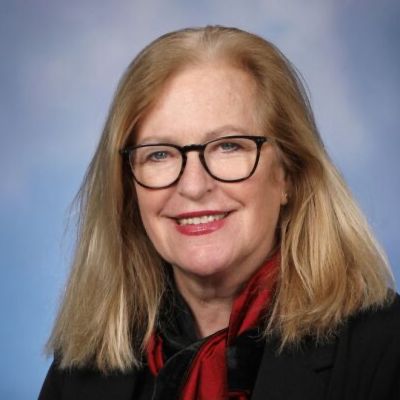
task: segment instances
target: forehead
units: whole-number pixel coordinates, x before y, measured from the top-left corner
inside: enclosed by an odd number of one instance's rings
[[[166,140],[178,143],[198,142],[223,135],[225,130],[253,134],[258,133],[258,125],[256,121],[256,85],[254,80],[246,71],[222,64],[206,64],[185,69],[171,78],[166,84],[156,102],[143,118],[136,132],[136,143],[153,142]]]

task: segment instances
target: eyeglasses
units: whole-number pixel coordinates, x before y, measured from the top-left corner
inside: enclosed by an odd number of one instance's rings
[[[129,147],[119,152],[129,160],[133,176],[136,182],[143,187],[151,189],[162,189],[172,186],[180,179],[186,165],[188,152],[197,151],[202,165],[209,175],[220,182],[238,182],[248,179],[256,170],[260,156],[261,147],[269,138],[262,136],[239,136],[228,136],[215,139],[203,144],[192,144],[181,147],[177,145],[165,143],[147,144]]]

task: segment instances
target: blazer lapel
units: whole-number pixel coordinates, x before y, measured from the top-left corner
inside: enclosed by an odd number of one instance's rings
[[[335,350],[335,344],[333,343],[318,347],[314,345],[305,348],[288,351],[278,354],[276,350],[276,340],[274,343],[268,342],[265,347],[263,356],[251,399],[254,400],[307,400],[319,400],[323,399],[326,392],[326,384],[320,373],[332,367]]]

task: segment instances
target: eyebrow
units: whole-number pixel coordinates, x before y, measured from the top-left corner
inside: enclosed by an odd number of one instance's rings
[[[224,125],[222,126],[204,133],[201,143],[205,143],[209,141],[217,138],[225,134],[233,134],[250,135],[255,133],[253,132],[249,132],[249,130],[242,127],[237,126],[233,125]],[[169,135],[154,135],[148,137],[135,145],[154,144],[161,143],[176,144],[177,140],[175,139],[180,137],[176,135],[173,136]]]

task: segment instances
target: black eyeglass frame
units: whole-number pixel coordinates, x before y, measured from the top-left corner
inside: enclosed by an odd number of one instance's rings
[[[187,152],[196,151],[199,153],[199,158],[202,165],[208,174],[214,179],[221,182],[230,183],[241,182],[251,177],[254,173],[258,165],[262,145],[267,142],[270,138],[265,136],[258,136],[234,135],[216,138],[203,144],[193,144],[182,146],[169,143],[155,143],[131,146],[120,150],[120,154],[129,162],[131,172],[135,181],[141,186],[148,189],[155,189],[153,190],[169,188],[178,182],[184,171],[187,161]],[[256,158],[253,168],[247,176],[242,178],[231,180],[219,178],[214,175],[209,169],[204,157],[204,152],[207,145],[223,139],[249,139],[255,142],[257,151]],[[155,187],[146,185],[139,181],[135,175],[134,170],[130,161],[130,158],[133,151],[139,148],[148,147],[155,147],[157,146],[165,146],[172,147],[179,151],[182,157],[182,162],[180,171],[176,179],[168,185]]]

